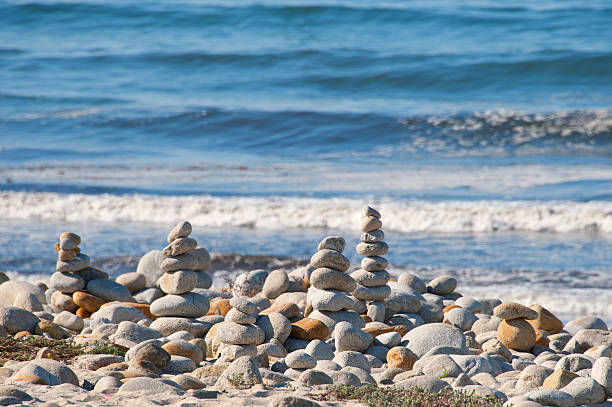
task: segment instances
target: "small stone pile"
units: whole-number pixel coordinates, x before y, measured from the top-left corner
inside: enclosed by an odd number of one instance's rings
[[[353,294],[355,298],[368,302],[367,314],[373,321],[380,322],[384,322],[386,312],[384,300],[389,297],[391,290],[387,283],[390,277],[388,272],[384,269],[388,266],[388,261],[383,257],[388,251],[388,245],[383,241],[384,237],[384,233],[382,230],[381,214],[376,210],[368,206],[364,209],[364,218],[361,225],[362,232],[361,241],[356,248],[357,253],[364,257],[361,262],[362,268],[354,271],[351,275],[357,284]]]
[[[248,297],[240,296],[235,296],[230,299],[230,304],[232,307],[225,316],[225,320],[217,327],[217,337],[220,343],[218,350],[220,353],[219,362],[231,362],[243,356],[255,357],[257,354],[257,346],[265,342],[265,333],[259,326],[255,325],[258,317],[256,305]]]
[[[502,320],[497,329],[497,339],[509,349],[520,351],[530,351],[536,343],[536,333],[533,327],[527,320],[536,320],[540,314],[534,310],[518,303],[512,302],[504,302],[495,307],[493,312],[494,316]]]
[[[55,244],[55,248],[58,254],[58,260],[56,264],[56,272],[50,277],[49,287],[66,294],[71,294],[74,292],[85,288],[86,282],[78,273],[90,266],[90,259],[87,255],[80,252],[80,248],[78,247],[81,242],[80,236],[70,232],[65,232],[60,235],[60,242]]]
[[[308,317],[323,322],[328,328],[330,335],[336,323],[342,321],[348,321],[361,328],[366,324],[359,314],[353,310],[361,308],[360,305],[365,306],[365,303],[359,301],[349,295],[355,289],[356,284],[352,277],[346,273],[350,265],[349,261],[342,253],[346,244],[344,238],[337,236],[331,236],[323,239],[318,246],[318,252],[311,257],[310,265],[315,268],[310,277],[310,286],[307,296],[307,302],[313,311]]]
[[[197,247],[197,241],[189,237],[193,229],[189,222],[183,220],[172,229],[167,238],[169,245],[163,249],[159,268],[165,272],[158,281],[158,286],[166,295],[154,301],[150,306],[151,313],[157,317],[173,317],[196,318],[205,315],[209,309],[209,302],[206,297],[193,291],[201,278],[200,274],[205,273],[210,267],[211,261],[210,256],[205,248]]]

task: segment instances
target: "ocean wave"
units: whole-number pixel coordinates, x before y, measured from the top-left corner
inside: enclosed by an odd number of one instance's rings
[[[116,195],[105,194],[97,195],[17,192],[2,192],[0,196],[0,215],[2,219],[20,219],[34,221],[98,222],[121,223],[125,222],[169,224],[188,218],[197,228],[216,227],[240,227],[270,229],[301,228],[317,228],[343,230],[355,230],[359,227],[362,207],[369,202],[354,199],[338,198],[321,199],[313,198],[270,198],[248,197]],[[448,233],[513,231],[551,232],[564,233],[575,232],[612,233],[612,204],[608,202],[558,202],[539,203],[519,201],[436,202],[387,200],[376,203],[384,214],[385,230],[409,233],[415,232]]]

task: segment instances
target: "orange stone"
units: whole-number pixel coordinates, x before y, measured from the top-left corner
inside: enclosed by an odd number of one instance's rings
[[[137,309],[143,313],[146,317],[153,321],[157,318],[157,317],[150,313],[150,305],[148,304],[139,303],[131,302],[113,302],[111,303],[105,303],[102,307],[112,304],[115,305],[129,306]]]
[[[62,249],[60,249],[60,245],[59,242],[57,243],[55,243],[55,248],[56,252],[60,253],[58,252]]]
[[[367,332],[374,338],[379,335],[386,333],[392,332],[396,332],[401,333],[399,334],[403,336],[411,330],[406,326],[404,325],[396,325],[394,326],[382,328],[364,328],[363,331]]]
[[[554,315],[549,311],[543,307],[537,304],[534,304],[529,307],[530,308],[538,313],[538,317],[536,319],[528,321],[533,327],[536,331],[538,330],[547,332],[549,334],[555,334],[560,332],[564,328],[563,322]]]
[[[75,259],[77,255],[76,250],[61,250],[57,253],[59,253],[59,260],[62,261],[71,261]]]
[[[307,278],[303,277],[303,280],[305,284],[305,289],[308,289],[310,287],[310,283]]]
[[[372,322],[372,319],[366,314],[361,314],[362,319],[367,323]]]
[[[322,322],[318,320],[309,318],[304,318],[296,322],[292,323],[291,337],[305,340],[324,339],[328,337],[329,331],[328,327]]]
[[[89,318],[92,314],[92,313],[83,308],[78,308],[75,313],[78,316],[84,319],[87,318]]]
[[[272,306],[260,312],[259,315],[268,315],[271,313],[277,312],[280,313],[289,319],[293,318],[298,316],[300,312],[299,308],[296,304],[292,303],[274,303]]]
[[[507,320],[502,320],[497,331],[497,339],[509,349],[520,351],[529,351],[535,345],[536,339],[536,332],[526,319],[518,318],[517,319]]]
[[[546,347],[550,346],[549,345],[549,340],[547,335],[546,332],[542,331],[536,331],[536,340],[535,344],[538,345]]]
[[[76,235],[75,233],[69,232],[64,232],[60,235],[59,239],[60,241],[65,238],[68,238],[72,240],[75,244],[77,246],[81,243],[81,239],[80,236]]]
[[[210,303],[210,307],[207,315],[220,315],[225,316],[229,310],[233,307],[229,304],[230,300],[228,299],[222,298],[213,299]]]
[[[460,306],[453,304],[452,304],[443,308],[443,312],[445,313],[453,309],[457,308],[461,308]]]
[[[98,297],[88,293],[80,291],[75,291],[72,296],[73,302],[78,306],[86,310],[91,313],[98,311],[102,305],[106,304],[106,301]]]
[[[309,303],[307,303],[305,307],[304,313],[304,317],[308,317],[308,315],[309,315],[313,312],[313,308],[311,304]]]
[[[25,337],[30,336],[33,334],[28,331],[19,331],[21,332],[17,332],[14,336],[14,338],[21,338]]]
[[[414,363],[418,360],[418,356],[412,352],[408,348],[401,346],[397,346],[390,349],[387,354],[387,362],[389,368],[397,367],[406,370],[412,370]]]

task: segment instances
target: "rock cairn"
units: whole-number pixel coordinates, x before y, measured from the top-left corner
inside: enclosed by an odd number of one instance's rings
[[[309,316],[326,324],[331,334],[336,323],[342,321],[351,321],[363,326],[363,319],[353,309],[360,307],[356,300],[349,295],[355,289],[356,285],[352,277],[346,273],[350,265],[349,261],[342,253],[346,244],[344,238],[337,236],[331,236],[323,239],[318,246],[318,252],[312,256],[310,263],[314,270],[310,276],[310,286],[307,296],[307,302],[313,311]]]
[[[210,267],[211,261],[210,256],[205,248],[197,247],[197,241],[189,237],[193,229],[189,222],[183,220],[172,229],[167,238],[169,245],[163,249],[159,267],[165,272],[158,281],[158,286],[166,295],[154,301],[150,306],[151,313],[157,317],[176,317],[195,318],[203,316],[208,312],[210,304],[206,297],[193,291],[198,285],[201,273],[205,273]]]
[[[82,242],[80,236],[70,232],[65,232],[60,235],[60,242],[55,244],[55,248],[58,254],[58,260],[56,264],[56,272],[50,277],[49,287],[66,294],[71,294],[74,292],[85,288],[86,282],[78,273],[90,266],[90,259],[87,255],[80,252],[79,244]]]
[[[361,262],[361,269],[354,271],[351,275],[357,284],[356,287],[352,293],[355,298],[368,302],[367,314],[373,321],[380,322],[384,322],[386,312],[385,305],[385,301],[391,293],[391,288],[386,284],[389,280],[389,273],[385,270],[388,265],[388,261],[383,257],[388,251],[388,245],[383,241],[384,237],[384,233],[382,230],[381,214],[376,210],[368,206],[364,209],[364,218],[361,225],[361,229],[364,233],[361,236],[361,242],[357,245],[356,250],[359,255],[364,256]]]
[[[494,316],[502,320],[498,327],[497,334],[497,339],[509,349],[520,351],[530,351],[536,343],[536,332],[528,320],[533,320],[537,319],[539,314],[534,310],[523,305],[513,302],[504,302],[494,308]]]
[[[265,333],[256,323],[258,317],[257,308],[254,302],[250,301],[248,297],[240,296],[234,296],[230,300],[231,309],[226,313],[224,322],[219,325],[217,329],[217,337],[220,343],[217,349],[220,353],[219,362],[232,362],[237,359],[244,356],[256,357],[257,353],[257,346],[265,342]]]

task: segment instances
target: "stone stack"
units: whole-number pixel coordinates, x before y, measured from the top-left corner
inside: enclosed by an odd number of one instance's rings
[[[356,248],[357,253],[364,257],[361,262],[361,269],[354,271],[351,275],[357,284],[352,294],[356,298],[368,302],[367,314],[373,321],[380,322],[384,322],[386,313],[384,300],[390,295],[391,290],[387,283],[390,277],[388,272],[385,270],[388,265],[388,261],[383,257],[388,251],[388,245],[383,241],[384,237],[384,233],[382,230],[381,214],[376,210],[368,206],[364,209],[364,218],[361,225],[362,232],[361,241]]]
[[[255,357],[257,354],[257,346],[265,342],[265,333],[256,323],[258,315],[256,305],[248,297],[240,296],[235,296],[230,299],[231,308],[227,313],[224,321],[217,327],[217,338],[220,343],[218,349],[220,353],[219,361],[224,362],[231,362],[243,356],[248,356]]]
[[[157,317],[172,317],[197,318],[207,314],[209,308],[209,300],[204,296],[192,291],[199,285],[198,283],[201,278],[200,274],[204,273],[210,268],[211,260],[209,254],[206,249],[197,246],[197,242],[189,236],[192,230],[191,223],[184,221],[176,225],[169,234],[167,240],[169,245],[163,249],[159,267],[165,272],[158,281],[158,286],[166,295],[152,302],[150,309],[151,313]]]
[[[524,352],[531,350],[536,343],[536,332],[528,320],[534,320],[538,318],[538,314],[535,310],[514,302],[504,302],[495,307],[493,312],[494,316],[502,320],[497,329],[497,339],[509,349]]]
[[[310,264],[315,269],[310,276],[310,287],[307,294],[307,309],[311,307],[313,312],[307,316],[327,324],[330,336],[336,323],[342,321],[348,321],[361,328],[364,324],[363,320],[359,314],[352,310],[359,307],[358,301],[349,295],[356,287],[355,280],[346,272],[350,265],[349,261],[342,253],[345,247],[345,240],[338,236],[330,236],[322,240],[318,246],[318,252],[312,256]]]

